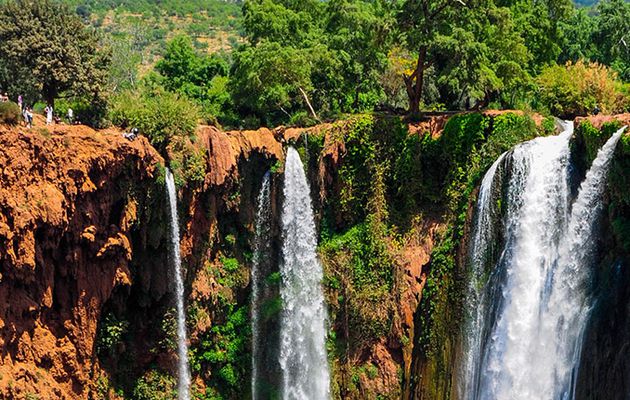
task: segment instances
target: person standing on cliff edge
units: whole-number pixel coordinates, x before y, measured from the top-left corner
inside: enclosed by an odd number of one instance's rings
[[[45,108],[46,116],[46,125],[51,125],[53,121],[53,108],[50,104]]]

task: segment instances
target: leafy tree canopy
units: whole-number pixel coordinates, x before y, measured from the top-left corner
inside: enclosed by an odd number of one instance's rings
[[[11,90],[29,93],[31,88],[35,88],[47,102],[52,104],[57,97],[68,94],[97,96],[104,92],[107,74],[108,53],[100,51],[96,34],[85,26],[80,19],[62,4],[48,0],[15,0],[0,5],[0,58],[3,62],[4,76],[0,78],[4,85],[11,86]],[[17,82],[12,82],[15,76]]]

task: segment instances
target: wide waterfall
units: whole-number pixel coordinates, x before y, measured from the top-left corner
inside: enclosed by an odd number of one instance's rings
[[[260,310],[260,300],[262,289],[262,282],[261,265],[264,257],[268,257],[270,252],[271,215],[270,198],[271,193],[270,188],[270,174],[268,171],[264,177],[259,195],[257,201],[257,210],[255,224],[255,236],[253,260],[251,275],[251,285],[252,289],[251,306],[252,346],[252,375],[251,380],[252,400],[256,400],[260,397],[258,391],[258,380],[260,373],[260,362],[262,358],[261,351],[261,330],[259,318]]]
[[[600,150],[580,187],[577,197],[572,199],[569,182],[569,140],[573,131],[573,124],[568,124],[559,136],[538,138],[520,145],[497,161],[487,173],[481,187],[469,257],[473,276],[470,291],[463,343],[463,355],[460,363],[458,389],[460,398],[472,400],[499,399],[571,399],[582,344],[581,339],[591,306],[589,270],[595,250],[593,236],[600,209],[601,197],[609,164],[622,130],[614,134]],[[502,199],[505,203],[503,247],[499,252],[490,251],[496,241],[494,227],[500,217],[495,204]],[[497,199],[492,189],[498,165],[506,167],[507,193]],[[493,252],[498,255],[495,266],[486,267]]]
[[[321,284],[323,277],[322,267],[316,255],[317,239],[309,188],[301,160],[296,150],[290,146],[286,158],[284,180],[284,203],[282,213],[282,229],[283,239],[281,271],[282,281],[280,292],[283,303],[281,322],[280,364],[282,371],[282,397],[286,400],[324,400],[330,397],[329,381],[330,377],[325,344],[326,332],[326,314]]]
[[[169,169],[166,169],[166,185],[169,202],[169,208],[171,220],[171,252],[176,293],[177,331],[178,372],[178,400],[189,400],[190,396],[190,389],[191,377],[188,364],[188,353],[184,299],[184,287],[181,264],[179,226],[177,210],[177,199],[174,178]]]

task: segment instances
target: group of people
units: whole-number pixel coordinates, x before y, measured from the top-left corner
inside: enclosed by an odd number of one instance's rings
[[[23,96],[18,94],[17,100],[17,104],[20,108],[24,123],[29,130],[33,127],[33,108],[24,104]],[[54,123],[60,123],[61,121],[59,117],[54,115],[53,105],[49,104],[45,107],[44,111],[46,118],[46,125],[50,125]],[[130,141],[135,140],[139,134],[139,131],[136,127],[127,132],[123,132],[122,136]],[[74,120],[74,112],[71,107],[67,109],[67,120],[69,124],[78,123],[80,122]],[[7,93],[2,94],[0,89],[0,103],[8,102],[10,99]]]
[[[29,129],[33,127],[33,107],[25,105],[22,95],[18,95],[17,100],[17,104],[20,109],[24,122]],[[54,115],[54,110],[51,104],[49,104],[45,107],[44,111],[46,118],[46,125],[50,125],[54,123],[60,123],[61,119],[57,116]],[[68,108],[67,113],[67,120],[69,124],[75,123],[74,116],[74,111],[70,108]],[[0,89],[0,103],[8,102],[10,99],[7,93],[2,94],[2,91]]]

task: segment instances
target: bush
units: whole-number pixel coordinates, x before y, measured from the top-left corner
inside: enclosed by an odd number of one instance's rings
[[[174,378],[170,376],[154,370],[151,370],[138,380],[133,391],[133,397],[138,400],[172,400],[177,398],[176,389],[176,382]]]
[[[196,104],[189,100],[176,94],[160,90],[150,91],[145,89],[138,91],[125,91],[113,98],[110,106],[109,117],[113,123],[123,128],[132,127],[138,128],[142,134],[146,135],[153,145],[163,150],[173,137],[189,137],[194,133],[200,116],[200,112]]]
[[[99,353],[103,354],[107,353],[114,354],[118,345],[122,342],[123,335],[126,333],[129,325],[127,321],[118,319],[112,314],[108,314],[102,321],[99,330],[97,340],[97,349]]]
[[[72,108],[74,117],[74,122],[90,126],[97,129],[107,127],[109,124],[107,120],[107,102],[105,98],[100,97],[96,97],[91,99],[85,98],[60,99],[55,102],[55,114],[66,121],[67,117],[68,108]]]
[[[11,102],[0,103],[0,123],[11,125],[15,125],[18,123],[21,114],[19,106],[15,103]]]
[[[553,114],[562,118],[572,118],[579,115],[586,115],[592,112],[597,106],[605,115],[623,111],[624,105],[624,96],[621,90],[621,84],[617,79],[617,74],[606,66],[595,63],[586,63],[579,61],[574,64],[569,62],[564,66],[555,65],[545,68],[537,79],[539,87],[541,104]]]

